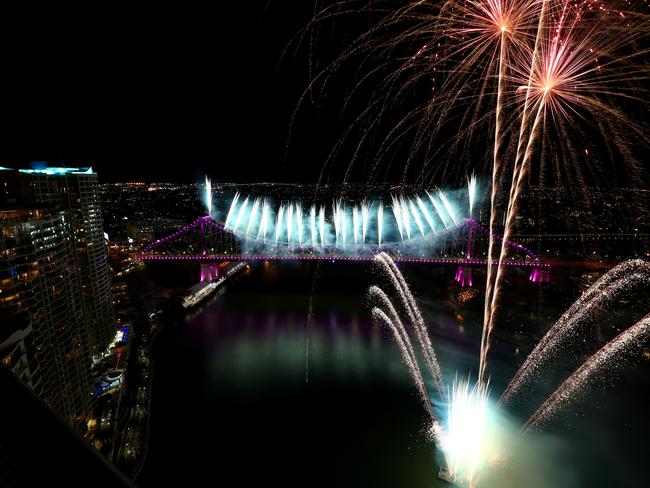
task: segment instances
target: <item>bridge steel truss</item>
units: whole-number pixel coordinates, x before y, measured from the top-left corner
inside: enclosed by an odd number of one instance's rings
[[[268,242],[263,243],[237,234],[230,229],[225,228],[210,216],[203,216],[171,234],[150,243],[144,247],[138,259],[144,261],[191,261],[206,262],[255,260],[272,261],[371,261],[377,252],[384,251],[390,254],[396,262],[457,265],[456,280],[465,285],[471,285],[471,267],[487,265],[487,260],[478,257],[477,248],[481,242],[486,243],[490,235],[488,230],[474,219],[464,219],[463,223],[440,237],[449,245],[447,252],[436,255],[423,255],[428,249],[420,243],[416,246],[409,241],[380,246],[358,246],[354,248],[313,249],[309,246],[287,245],[269,246]],[[530,280],[536,282],[547,281],[550,265],[528,248],[514,241],[506,241],[509,247],[517,256],[501,263],[506,266],[531,269]],[[502,241],[502,237],[494,235],[498,241]]]

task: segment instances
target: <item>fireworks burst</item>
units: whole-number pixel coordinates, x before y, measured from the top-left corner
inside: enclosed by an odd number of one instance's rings
[[[333,150],[326,166],[331,170],[338,155],[343,162],[345,179],[358,173],[372,180],[401,176],[404,181],[416,179],[425,185],[433,179],[445,184],[457,181],[473,168],[485,170],[493,167],[495,154],[508,166],[503,175],[512,175],[515,153],[526,148],[540,98],[545,108],[536,129],[541,133],[547,121],[547,134],[558,133],[563,137],[544,137],[536,143],[546,145],[547,151],[531,146],[531,158],[539,170],[532,174],[538,182],[582,186],[588,178],[598,182],[608,182],[605,166],[589,164],[600,153],[610,159],[615,155],[624,156],[632,178],[643,177],[630,146],[639,141],[647,142],[647,131],[630,116],[630,109],[647,112],[647,37],[649,30],[646,2],[634,3],[624,0],[517,0],[377,1],[349,0],[328,5],[316,11],[311,25],[316,32],[343,18],[358,18],[366,14],[373,26],[347,45],[336,59],[314,75],[302,101],[306,101],[313,92],[325,97],[333,76],[354,66],[359,74],[345,96],[344,112],[360,106],[363,111],[353,113],[349,128]],[[351,158],[342,155],[346,147],[352,152]]]
[[[374,258],[379,270],[387,280],[400,307],[395,306],[387,294],[377,286],[370,287],[368,295],[372,306],[371,314],[374,322],[390,329],[416,386],[431,421],[429,433],[444,456],[444,465],[439,474],[440,477],[457,485],[469,487],[479,486],[482,475],[488,475],[509,456],[506,446],[515,439],[511,436],[512,428],[504,423],[504,400],[516,395],[533,374],[539,373],[541,364],[550,362],[566,337],[576,328],[577,322],[585,320],[584,314],[593,316],[593,307],[607,307],[618,300],[621,292],[640,289],[648,284],[648,262],[633,260],[622,264],[607,273],[583,294],[549,331],[519,370],[506,389],[501,402],[493,408],[489,401],[489,381],[472,382],[470,378],[460,380],[456,377],[449,390],[440,389],[442,378],[439,365],[432,345],[426,334],[426,325],[404,278],[388,255],[382,253]],[[551,394],[523,425],[521,433],[538,428],[572,403],[592,385],[596,379],[615,370],[643,344],[650,338],[650,315],[646,315],[632,326],[624,330],[593,354]],[[438,395],[430,397],[418,363],[416,344],[420,346],[421,357],[432,359],[433,367],[427,364],[430,375],[437,387]],[[411,341],[404,320],[400,318],[400,312],[405,313],[418,341]],[[440,414],[430,402],[437,397],[434,405],[444,405]]]
[[[369,162],[361,174],[372,180],[389,173],[388,165],[397,160],[402,181],[415,179],[425,186],[435,178],[445,183],[475,169],[490,168],[491,184],[489,227],[492,234],[501,233],[508,241],[527,179],[570,187],[578,193],[591,181],[611,184],[609,165],[593,164],[593,160],[623,161],[630,179],[637,181],[645,177],[632,147],[648,147],[647,129],[634,121],[629,112],[635,110],[638,120],[646,119],[649,72],[647,62],[649,26],[646,3],[633,5],[625,0],[466,0],[392,2],[387,0],[366,3],[358,1],[341,1],[315,12],[313,26],[365,11],[376,23],[347,48],[333,63],[314,77],[308,92],[327,85],[333,73],[354,62],[362,74],[346,96],[345,107],[355,106],[353,98],[372,93],[361,114],[356,115],[345,137],[355,139],[351,161],[345,169],[345,179],[350,178],[361,159]],[[495,325],[507,248],[491,239],[488,246],[488,266],[479,380],[485,375],[491,333]],[[400,232],[409,236],[425,223],[411,218],[411,208],[393,205]],[[345,144],[341,140],[332,153],[330,163],[340,152]],[[374,140],[376,146],[368,152],[367,145]]]
[[[457,377],[453,383],[449,396],[448,410],[446,427],[440,431],[439,437],[440,446],[444,454],[447,465],[447,477],[454,481],[462,480],[469,486],[473,486],[477,472],[486,458],[487,450],[488,418],[489,412],[488,406],[489,390],[486,384],[477,383],[472,386],[470,379],[459,381]]]
[[[415,0],[397,3],[379,0],[357,8],[358,2],[340,1],[314,14],[314,26],[363,11],[378,19],[373,27],[348,46],[336,61],[314,77],[307,92],[326,86],[334,72],[355,62],[362,74],[354,87],[347,93],[344,108],[355,106],[352,100],[364,93],[371,93],[330,156],[326,168],[341,154],[345,139],[354,138],[351,158],[346,158],[345,180],[353,176],[355,166],[360,165],[365,181],[389,176],[394,160],[402,181],[415,180],[427,187],[436,178],[442,185],[476,170],[489,169],[491,180],[489,225],[491,237],[503,230],[502,242],[490,237],[483,327],[477,385],[471,389],[468,382],[456,382],[450,395],[450,425],[433,425],[437,438],[442,439],[449,469],[471,484],[483,427],[473,426],[467,440],[460,422],[457,436],[451,424],[458,413],[465,421],[481,420],[487,396],[487,359],[499,301],[506,247],[512,231],[523,191],[529,181],[570,188],[579,196],[590,183],[610,185],[614,163],[621,160],[629,181],[642,182],[645,175],[636,158],[649,146],[647,128],[634,120],[647,120],[649,70],[647,63],[649,25],[646,2],[586,0]],[[577,372],[578,383],[564,384],[539,417],[544,417],[564,395],[590,375],[602,361],[619,352],[633,334],[647,335],[647,321],[643,321]],[[421,202],[405,203],[396,199],[391,207],[401,236],[423,231],[425,221],[410,216]],[[445,200],[427,193],[435,212],[447,211]],[[377,310],[372,315],[385,322],[390,316]],[[580,313],[566,323],[577,324]],[[440,219],[446,227],[452,219]]]

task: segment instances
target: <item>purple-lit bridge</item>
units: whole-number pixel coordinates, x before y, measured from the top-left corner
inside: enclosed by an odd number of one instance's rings
[[[350,245],[327,249],[319,249],[297,244],[290,245],[248,238],[226,228],[209,216],[204,216],[171,234],[156,240],[144,247],[138,259],[144,261],[155,261],[217,263],[227,261],[305,261],[356,262],[371,261],[376,253],[382,251],[387,252],[396,262],[447,265],[456,266],[455,280],[464,285],[472,285],[471,267],[487,266],[487,260],[478,256],[485,256],[490,232],[474,219],[466,218],[460,224],[437,235],[435,249],[411,240],[379,246],[375,245]],[[548,282],[550,266],[531,250],[517,242],[507,241],[510,257],[501,264],[530,270],[530,282]],[[502,241],[501,236],[494,236],[497,240]],[[206,273],[202,271],[202,280]]]

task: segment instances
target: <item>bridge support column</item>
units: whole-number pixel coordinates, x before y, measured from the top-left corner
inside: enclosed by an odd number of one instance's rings
[[[468,286],[466,287],[471,287],[473,284],[471,268],[468,267],[466,268],[461,265],[457,267],[457,269],[455,277],[455,281],[459,283],[463,287]]]
[[[218,263],[201,263],[200,268],[200,280],[201,282],[214,280],[218,278]]]
[[[529,277],[529,281],[536,283],[545,283],[550,281],[550,273],[548,270],[539,268],[534,268],[531,272]]]

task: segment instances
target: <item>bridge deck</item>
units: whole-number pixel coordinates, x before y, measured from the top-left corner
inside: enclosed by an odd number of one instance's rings
[[[262,255],[258,254],[246,255],[218,254],[184,255],[142,254],[136,259],[144,261],[329,261],[334,262],[338,261],[361,262],[373,260],[374,255],[354,255],[302,254],[296,254]],[[481,259],[420,257],[411,257],[391,256],[395,262],[470,266],[487,266],[487,260]],[[503,265],[508,266],[534,268],[551,268],[548,263],[537,261],[519,261],[503,261]]]

